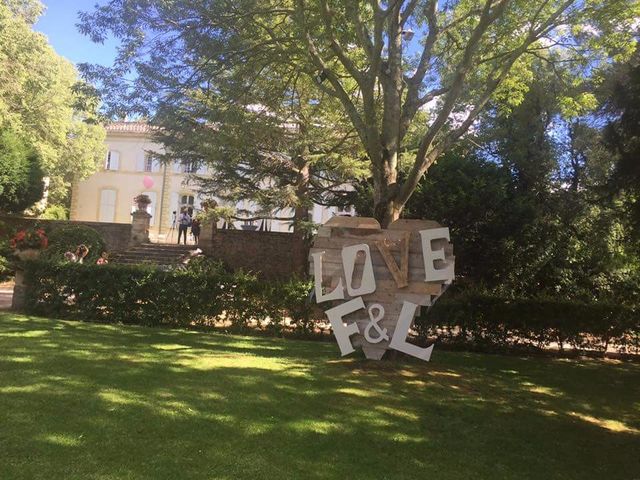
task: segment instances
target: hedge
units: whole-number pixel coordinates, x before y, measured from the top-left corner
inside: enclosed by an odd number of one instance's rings
[[[24,262],[27,313],[58,318],[68,318],[107,323],[180,326],[207,324],[221,316],[231,321],[234,326],[243,327],[257,321],[268,328],[280,332],[288,319],[306,330],[310,328],[311,304],[307,301],[311,283],[293,280],[271,284],[260,280],[254,275],[242,272],[228,273],[219,264],[204,260],[193,262],[189,268],[168,270],[141,265],[101,265],[65,263],[53,263],[41,261]]]
[[[416,319],[416,328],[420,337],[424,339],[435,336],[444,343],[482,350],[509,349],[538,350],[547,348],[553,344],[563,351],[567,345],[576,350],[594,350],[605,352],[611,345],[621,352],[640,354],[640,310],[611,302],[597,302],[589,303],[551,298],[527,298],[511,299],[480,292],[470,291],[441,297],[432,308]]]
[[[202,259],[191,263],[189,268],[165,270],[143,265],[82,265],[69,263],[25,262],[26,298],[27,312],[44,316],[102,322],[176,326],[207,325],[220,318],[230,321],[232,326],[242,328],[258,325],[279,334],[290,321],[304,333],[312,332],[318,321],[326,322],[325,315],[308,300],[312,285],[310,281],[264,282],[251,273],[226,271],[217,263]],[[576,350],[606,351],[611,345],[623,352],[640,353],[640,311],[611,302],[585,303],[547,298],[510,299],[476,291],[453,292],[449,291],[428,311],[416,319],[415,327],[420,341],[426,342],[435,336],[440,343],[480,350],[540,350],[555,344],[562,349],[569,346]]]

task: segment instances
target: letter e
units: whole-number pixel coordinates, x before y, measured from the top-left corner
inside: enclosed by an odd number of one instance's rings
[[[446,281],[451,282],[454,278],[454,263],[446,260],[445,255],[444,248],[436,250],[432,250],[432,240],[444,239],[449,241],[450,237],[448,228],[436,228],[434,229],[423,230],[419,232],[421,237],[425,274],[425,281]],[[435,268],[435,261],[441,260],[445,265],[445,268]]]

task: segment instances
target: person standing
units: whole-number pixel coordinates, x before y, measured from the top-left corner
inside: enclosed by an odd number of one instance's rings
[[[181,235],[184,235],[184,244],[187,245],[187,235],[188,229],[192,222],[190,216],[186,210],[182,210],[178,220],[179,225],[178,240],[177,244],[180,244]]]
[[[192,221],[191,228],[191,232],[193,236],[195,244],[198,245],[199,243],[199,239],[201,227],[201,225],[200,221],[196,218],[195,217]]]

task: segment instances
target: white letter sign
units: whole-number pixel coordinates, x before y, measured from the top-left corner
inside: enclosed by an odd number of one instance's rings
[[[323,293],[322,276],[322,259],[325,252],[319,252],[315,253],[312,253],[314,269],[315,292],[317,303],[322,303],[326,301],[344,299],[344,294],[341,277],[336,287],[333,291],[327,294]]]
[[[384,230],[374,218],[335,216],[319,228],[310,252],[311,270],[315,278],[315,292],[317,303],[330,302],[326,314],[343,357],[354,352],[354,344],[360,346],[368,359],[380,360],[388,350],[394,349],[425,361],[430,360],[435,345],[424,348],[412,343],[414,318],[420,313],[420,307],[431,307],[454,279],[454,258],[448,229],[433,221],[404,219],[394,221]]]
[[[341,351],[342,356],[352,353],[354,349],[349,338],[350,336],[359,332],[357,324],[353,323],[346,325],[343,322],[343,317],[358,310],[366,308],[362,299],[363,298],[359,297],[354,299],[326,311],[326,314],[330,322],[339,347]]]
[[[454,278],[454,267],[453,263],[448,263],[445,258],[444,248],[436,250],[432,250],[432,241],[440,239],[450,241],[449,232],[448,228],[436,228],[432,229],[419,231],[421,238],[426,281],[452,281]],[[440,260],[445,264],[445,268],[435,269],[435,260]]]
[[[417,309],[417,305],[410,302],[404,301],[402,308],[394,334],[390,344],[390,347],[407,354],[426,361],[429,361],[434,345],[426,348],[422,348],[411,344],[406,341],[406,338],[409,333],[410,328]]]
[[[376,289],[376,285],[374,276],[373,267],[369,245],[365,243],[342,248],[342,259],[344,268],[348,294],[352,297],[373,293]],[[364,268],[359,289],[353,287],[353,278],[355,267],[356,258],[361,251],[365,254],[364,264]]]

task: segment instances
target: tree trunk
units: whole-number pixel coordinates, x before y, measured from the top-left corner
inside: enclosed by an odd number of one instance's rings
[[[300,233],[302,224],[309,221],[308,188],[309,188],[310,172],[309,163],[302,158],[300,158],[301,161],[296,184],[296,200],[297,200],[294,212],[294,216],[293,229],[294,233]]]
[[[377,169],[374,172],[374,216],[382,226],[382,228],[386,228],[390,223],[399,218],[404,206],[396,200],[399,189],[397,182],[397,152],[384,149],[382,158]]]
[[[374,215],[380,224],[382,228],[387,228],[391,223],[399,218],[402,211],[403,207],[398,205],[394,200],[388,200],[377,204],[374,208]]]

